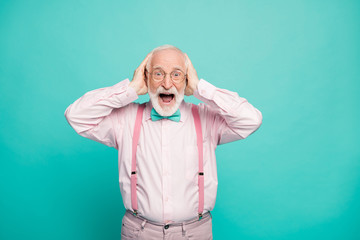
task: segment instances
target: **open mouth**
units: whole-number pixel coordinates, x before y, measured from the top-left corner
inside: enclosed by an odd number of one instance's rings
[[[158,95],[160,96],[159,97],[161,98],[163,103],[168,104],[174,99],[174,94],[166,94],[162,93]]]

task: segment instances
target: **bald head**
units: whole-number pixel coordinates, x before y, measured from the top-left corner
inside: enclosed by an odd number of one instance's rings
[[[186,57],[184,53],[178,48],[174,46],[170,45],[162,45],[152,50],[150,53],[151,54],[147,63],[146,68],[146,69],[149,73],[159,62],[171,68],[172,66],[169,65],[179,65],[175,67],[182,67],[180,68],[185,74],[188,66],[188,62]]]

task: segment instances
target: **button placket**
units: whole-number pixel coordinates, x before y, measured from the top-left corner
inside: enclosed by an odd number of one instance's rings
[[[170,193],[171,189],[170,185],[171,181],[169,173],[170,166],[169,149],[169,140],[167,135],[169,122],[170,120],[166,119],[162,120],[162,153],[163,159],[162,157],[163,169],[163,174],[162,178],[163,182],[163,194],[164,214],[164,218],[167,219],[171,219],[171,213],[172,211],[170,201]]]

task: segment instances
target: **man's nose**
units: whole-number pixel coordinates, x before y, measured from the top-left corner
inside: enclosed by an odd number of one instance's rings
[[[166,89],[170,89],[173,85],[173,83],[169,74],[166,74],[166,75],[162,83],[162,86]]]

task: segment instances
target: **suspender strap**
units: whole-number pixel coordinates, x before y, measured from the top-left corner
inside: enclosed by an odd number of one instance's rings
[[[197,137],[198,157],[198,165],[199,169],[198,176],[199,199],[199,204],[198,209],[199,221],[202,217],[202,213],[204,208],[204,180],[203,159],[203,143],[202,130],[200,118],[197,106],[193,104],[192,107],[192,115],[193,115],[196,132]]]
[[[141,104],[138,108],[135,123],[132,145],[132,152],[131,173],[131,197],[132,207],[135,214],[136,216],[138,207],[137,202],[137,195],[136,190],[137,182],[136,161],[136,154],[140,133],[143,114],[144,108],[145,108],[145,104]]]

